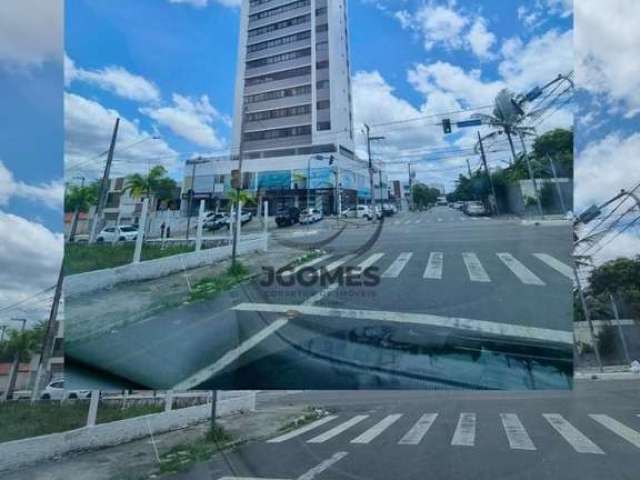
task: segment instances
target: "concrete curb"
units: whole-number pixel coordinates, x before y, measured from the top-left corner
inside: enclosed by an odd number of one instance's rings
[[[78,451],[110,447],[146,437],[152,433],[156,434],[184,428],[208,420],[211,412],[210,403],[197,406],[106,423],[74,430],[7,442],[0,444],[0,471],[11,470]],[[246,411],[255,411],[255,392],[243,392],[246,394],[219,400],[217,407],[218,417]]]
[[[209,249],[170,256],[138,263],[134,263],[110,269],[106,269],[66,276],[64,280],[64,293],[67,298],[75,297],[98,290],[111,288],[118,284],[127,282],[148,280],[162,277],[174,273],[221,261],[231,257],[232,246],[225,246]],[[245,254],[265,250],[265,238],[256,238],[249,240],[243,241],[238,244],[238,254]]]

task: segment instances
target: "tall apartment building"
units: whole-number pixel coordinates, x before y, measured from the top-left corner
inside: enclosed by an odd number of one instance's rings
[[[349,53],[349,32],[346,0],[244,0],[241,9],[235,91],[234,123],[230,157],[214,159],[208,163],[198,165],[195,181],[190,181],[191,167],[185,167],[185,189],[192,188],[202,198],[203,193],[210,192],[209,198],[223,198],[229,187],[230,171],[238,167],[238,154],[243,151],[243,187],[272,202],[275,207],[291,204],[306,206],[307,202],[328,212],[336,210],[336,182],[340,182],[343,205],[349,205],[369,198],[369,181],[367,164],[355,156]],[[327,158],[332,155],[334,160],[331,166]]]

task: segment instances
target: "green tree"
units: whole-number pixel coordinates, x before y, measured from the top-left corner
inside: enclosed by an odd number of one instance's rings
[[[46,332],[46,322],[41,322],[31,329],[27,329],[22,332],[18,329],[9,330],[4,341],[0,347],[0,361],[12,361],[15,353],[18,353],[21,362],[28,362],[31,358],[32,354],[39,351]]]
[[[545,133],[535,139],[533,146],[533,156],[541,165],[548,165],[547,155],[552,158],[558,171],[558,176],[573,177],[573,150],[574,146],[572,130],[558,128]]]
[[[250,205],[255,205],[256,201],[254,197],[250,192],[243,190],[232,190],[226,193],[230,201],[230,207],[238,201],[242,202],[243,206]]]
[[[72,212],[76,210],[77,207],[80,212],[88,212],[91,206],[97,204],[97,200],[99,195],[100,183],[99,181],[95,181],[87,185],[83,186],[66,183],[64,202],[64,212]]]
[[[124,192],[128,191],[133,198],[150,198],[153,196],[157,201],[173,199],[177,185],[175,181],[167,176],[167,171],[163,166],[157,165],[150,169],[146,175],[136,173],[127,176],[125,180]]]

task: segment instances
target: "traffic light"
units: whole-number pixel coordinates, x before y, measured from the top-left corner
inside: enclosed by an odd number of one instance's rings
[[[233,169],[231,172],[231,187],[234,189],[240,189],[241,187],[240,169]]]
[[[442,125],[444,133],[447,134],[451,133],[452,129],[451,128],[451,120],[449,119],[443,119],[442,121]]]
[[[329,158],[329,165],[332,165],[335,159],[333,155],[330,155]]]

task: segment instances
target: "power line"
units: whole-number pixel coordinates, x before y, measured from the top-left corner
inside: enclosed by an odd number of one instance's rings
[[[491,105],[485,105],[476,107],[450,111],[446,112],[437,113],[408,119],[391,121],[386,122],[374,123],[369,124],[371,128],[389,125],[393,125],[412,122],[416,121],[420,121],[425,119],[434,118],[446,115],[449,115],[457,113],[461,113],[470,111],[481,110],[494,107],[492,103]]]
[[[56,285],[54,285],[47,288],[37,292],[30,296],[13,304],[2,307],[0,307],[0,312],[11,310],[23,304],[32,300],[45,293],[54,289]]]

